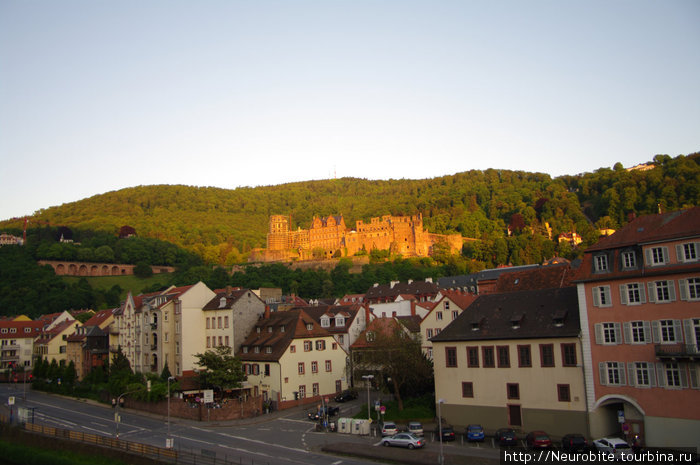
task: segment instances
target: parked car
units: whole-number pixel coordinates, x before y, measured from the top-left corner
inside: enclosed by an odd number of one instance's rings
[[[346,390],[336,395],[335,400],[337,402],[344,402],[356,399],[357,397],[357,393],[353,390]]]
[[[471,424],[467,426],[465,433],[467,440],[473,442],[480,442],[484,441],[485,436],[484,431],[482,426],[478,424]]]
[[[391,436],[395,435],[399,432],[398,428],[394,422],[387,421],[383,423],[382,428],[382,436]]]
[[[407,427],[407,431],[416,435],[417,436],[423,436],[424,434],[424,430],[422,424],[419,422],[409,422]]]
[[[529,433],[526,437],[526,444],[528,448],[537,449],[552,448],[552,442],[549,436],[543,431],[534,431]]]
[[[444,426],[441,428],[442,436],[442,441],[445,442],[450,441],[454,441],[455,439],[455,435],[454,428],[451,426]],[[436,433],[439,434],[439,430],[436,430]]]
[[[313,421],[317,421],[326,415],[326,411],[329,416],[334,416],[338,414],[340,410],[340,407],[328,406],[321,406],[317,412],[312,412],[308,413],[308,419]]]
[[[568,452],[579,452],[584,451],[588,449],[588,443],[584,436],[580,434],[566,434],[562,439],[562,449]]]
[[[628,461],[633,460],[633,451],[629,444],[620,438],[610,437],[608,438],[603,438],[593,441],[594,447],[599,451],[612,454],[614,459],[619,460],[623,460],[623,456]]]
[[[384,446],[393,446],[406,447],[409,449],[422,448],[424,445],[424,440],[412,433],[407,432],[403,432],[388,437],[384,437],[380,443]]]
[[[514,429],[510,428],[502,428],[497,430],[494,437],[497,442],[500,446],[504,446],[517,445],[517,437]]]

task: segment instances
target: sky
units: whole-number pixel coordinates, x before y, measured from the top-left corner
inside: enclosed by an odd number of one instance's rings
[[[0,13],[0,219],[30,215],[35,211],[135,185],[172,184],[233,188],[345,177],[373,179],[424,179],[471,170],[508,169],[561,175],[588,172],[620,162],[626,167],[652,160],[656,154],[680,155],[700,151],[700,3],[696,0],[479,1],[457,0],[278,0],[221,1],[135,0],[1,0]]]

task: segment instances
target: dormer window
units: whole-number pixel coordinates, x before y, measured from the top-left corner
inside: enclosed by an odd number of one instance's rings
[[[242,348],[242,352],[245,354],[249,353],[248,352],[248,348],[247,346],[243,346]]]
[[[14,333],[12,334],[16,333],[16,328],[11,328],[10,331],[10,333]]]
[[[636,264],[636,256],[634,251],[627,251],[621,253],[621,260],[623,269],[636,269],[637,265]]]
[[[219,308],[224,308],[226,307],[226,303],[227,301],[226,297],[221,297],[219,304]]]
[[[321,327],[326,328],[330,327],[330,319],[327,317],[325,316],[321,318]]]
[[[260,353],[260,348],[259,346],[255,346],[254,349],[254,353]]]
[[[273,327],[271,326],[270,326],[267,328],[267,332],[270,333],[274,332],[273,331]]]
[[[375,339],[375,335],[373,331],[370,331],[366,332],[366,341],[369,342],[373,342]]]
[[[600,273],[607,272],[609,271],[608,256],[606,255],[597,255],[595,256],[594,257],[594,265],[595,271]]]
[[[285,327],[286,326],[282,325],[280,327],[280,332],[283,333],[285,332]]]
[[[31,333],[31,328],[24,328],[24,332],[27,333]]]
[[[516,329],[520,328],[523,317],[523,315],[521,314],[516,314],[515,316],[514,314],[510,321],[511,323],[511,327],[512,329]]]
[[[342,316],[336,316],[335,321],[336,328],[337,327],[341,327],[345,326],[345,318]]]
[[[306,329],[309,331],[311,331],[313,328],[313,324],[311,323],[307,323],[306,325]]]
[[[266,346],[265,349],[265,353],[270,354],[272,353],[272,347],[270,346]]]
[[[553,323],[555,327],[563,327],[567,312],[566,310],[557,310],[553,316],[552,319]]]
[[[261,332],[261,327],[257,327],[256,330],[257,334],[260,334]]]

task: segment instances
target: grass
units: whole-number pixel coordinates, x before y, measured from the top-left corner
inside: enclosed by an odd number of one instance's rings
[[[126,462],[97,455],[87,455],[66,451],[49,450],[31,446],[26,446],[8,442],[4,440],[0,440],[0,457],[2,457],[2,463],[21,465],[127,465]]]
[[[164,273],[160,274],[155,274],[148,278],[140,278],[133,275],[119,276],[84,277],[93,289],[99,289],[108,290],[115,285],[119,285],[122,288],[121,299],[125,298],[128,291],[131,290],[134,295],[142,293],[143,289],[148,288],[156,284],[163,286],[167,285],[171,277],[171,273]],[[69,284],[77,283],[82,277],[74,277],[64,276],[63,280]]]
[[[383,404],[387,409],[383,419],[404,423],[409,421],[432,422],[436,415],[434,405],[434,397],[431,395],[415,398],[404,399],[404,411],[399,411],[397,401],[393,401]],[[367,417],[367,404],[364,404],[358,413],[353,418],[363,419]],[[376,414],[373,404],[371,410],[372,417],[376,420]]]

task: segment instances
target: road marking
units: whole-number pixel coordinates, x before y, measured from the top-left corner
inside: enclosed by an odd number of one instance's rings
[[[279,420],[283,421],[294,422],[302,423],[307,424],[310,422],[307,420],[290,419],[286,418],[280,418]]]
[[[230,434],[224,433],[218,433],[219,435],[231,438],[250,442],[263,445],[266,447],[274,447],[283,449],[298,452],[308,453],[308,451],[304,449],[294,448],[286,446],[275,444],[270,444],[269,442],[247,438],[239,436],[235,436]]]
[[[334,462],[330,465],[338,465],[342,463],[342,460],[340,460],[338,461]]]

